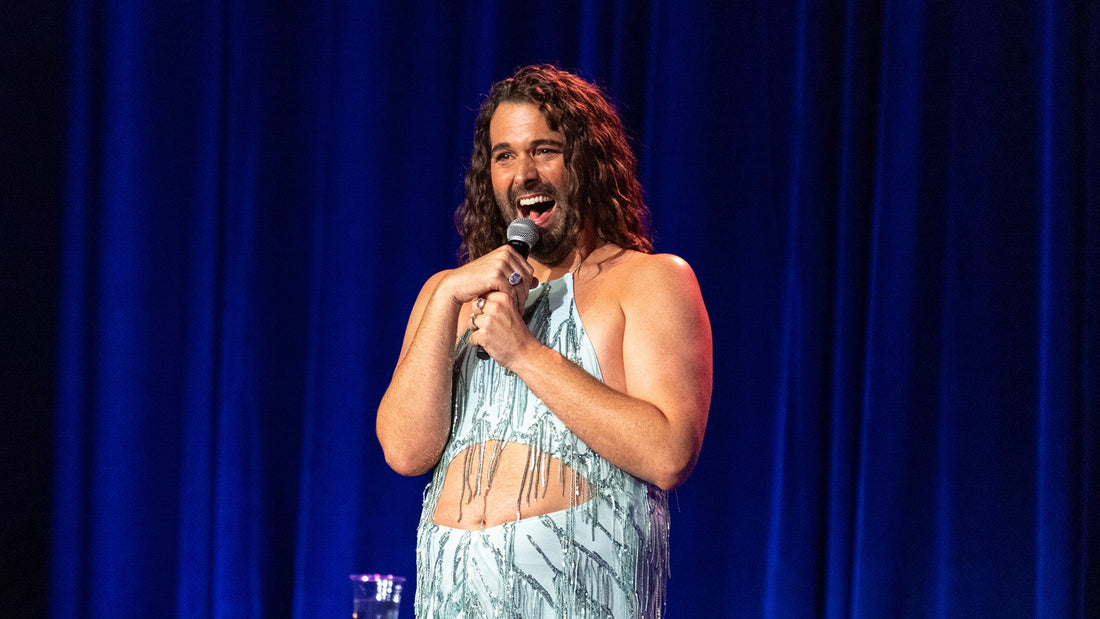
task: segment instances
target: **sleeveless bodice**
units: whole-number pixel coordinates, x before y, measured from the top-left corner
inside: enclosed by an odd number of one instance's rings
[[[496,459],[505,443],[527,445],[530,467],[516,498],[518,523],[522,496],[545,492],[551,477],[547,455],[570,467],[572,478],[557,480],[569,488],[586,487],[587,496],[569,491],[570,508],[561,514],[563,526],[552,525],[546,515],[542,517],[568,558],[568,564],[556,567],[566,579],[561,581],[555,615],[570,616],[616,590],[627,594],[629,611],[619,616],[656,617],[662,605],[668,569],[668,494],[612,465],[581,440],[513,373],[490,359],[479,359],[466,331],[455,347],[451,435],[425,494],[418,537],[418,608],[439,607],[457,608],[474,603],[468,590],[444,591],[440,582],[440,555],[430,554],[431,542],[451,535],[432,521],[451,461],[458,456],[464,458],[464,476],[475,485],[464,485],[460,503],[489,490],[480,486],[484,470],[487,486],[492,487]],[[572,272],[559,279],[545,282],[530,291],[523,317],[534,337],[602,381],[598,360],[575,307],[573,276]],[[597,533],[612,540],[615,558],[577,560],[577,539],[595,539]],[[508,559],[499,565],[513,600],[533,600],[533,593],[515,584],[523,581],[524,570]],[[582,585],[613,564],[614,578],[602,582],[590,592]],[[512,540],[512,529],[505,527],[506,537]],[[582,616],[603,616],[598,612]]]
[[[588,468],[585,462],[598,457],[559,420],[527,387],[514,373],[504,369],[491,359],[480,359],[468,343],[468,330],[457,344],[455,359],[454,400],[451,439],[441,461],[446,463],[469,446],[492,440],[525,444],[560,459],[571,467]],[[572,273],[559,279],[541,284],[530,292],[524,313],[524,319],[535,338],[554,349],[598,379],[602,379],[595,351],[585,332],[575,307]]]

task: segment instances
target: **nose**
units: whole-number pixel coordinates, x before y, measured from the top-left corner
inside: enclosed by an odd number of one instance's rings
[[[516,167],[514,181],[517,186],[524,186],[537,182],[539,177],[537,167],[533,158],[526,155],[519,158]]]

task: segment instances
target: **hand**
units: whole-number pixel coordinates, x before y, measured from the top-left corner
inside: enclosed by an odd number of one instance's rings
[[[471,306],[473,310],[469,319],[471,331],[469,341],[471,345],[481,346],[497,363],[506,368],[510,366],[513,359],[529,346],[539,345],[523,320],[522,308],[516,306],[511,295],[504,292],[495,291],[478,298]]]
[[[468,304],[479,297],[486,297],[491,293],[500,293],[511,299],[517,311],[521,313],[526,302],[527,294],[533,280],[533,269],[522,256],[511,247],[505,245],[448,273],[436,291],[441,294],[448,294],[456,305]]]

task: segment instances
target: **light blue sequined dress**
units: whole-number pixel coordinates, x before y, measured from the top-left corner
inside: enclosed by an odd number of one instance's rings
[[[426,492],[418,531],[416,613],[421,619],[660,618],[668,573],[668,508],[667,493],[622,471],[594,452],[537,399],[520,379],[491,360],[478,360],[465,335],[456,346],[451,437]],[[480,471],[493,469],[495,450],[485,444],[519,443],[528,447],[529,474],[518,494],[517,520],[482,530],[452,529],[432,521],[449,463],[460,456],[470,479],[481,479]],[[594,350],[575,309],[572,273],[531,290],[525,311],[526,322],[535,337],[602,381]],[[571,498],[585,494],[575,490],[584,487],[588,500],[572,500],[568,510],[518,520],[520,505],[534,493],[545,492],[551,476],[550,457],[573,470],[557,480],[561,467],[553,468],[554,483],[564,483]],[[488,488],[464,487],[464,497],[477,496]]]

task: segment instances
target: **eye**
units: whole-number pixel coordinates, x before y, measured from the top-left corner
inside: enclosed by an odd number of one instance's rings
[[[493,162],[501,162],[509,160],[512,158],[512,154],[508,152],[500,152],[495,154],[493,158]]]

